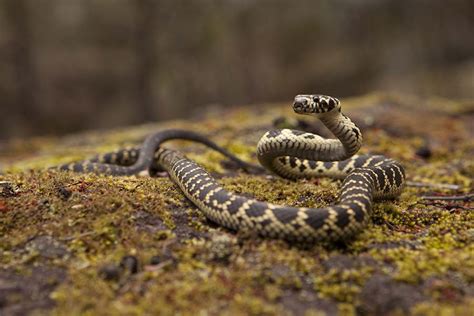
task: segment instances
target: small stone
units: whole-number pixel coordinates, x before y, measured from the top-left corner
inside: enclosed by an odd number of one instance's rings
[[[62,200],[67,200],[71,197],[72,193],[72,192],[64,187],[60,187],[59,189],[58,187],[58,192]]]
[[[122,258],[120,262],[120,267],[125,270],[132,274],[134,274],[138,272],[138,260],[135,256],[129,255],[127,255]]]
[[[109,264],[100,268],[98,273],[101,278],[108,281],[117,280],[120,278],[120,269],[114,264]]]
[[[153,256],[150,260],[150,265],[157,265],[161,263],[162,261],[163,263],[163,258],[160,256]]]
[[[429,159],[432,155],[432,151],[430,147],[426,145],[421,147],[420,147],[416,150],[415,154],[420,157],[424,159]]]
[[[150,265],[156,265],[160,264],[164,262],[174,261],[176,259],[169,253],[165,253],[161,255],[156,255],[151,258],[150,261]]]
[[[19,190],[14,183],[6,181],[0,181],[0,197],[10,197],[14,196],[18,194]]]

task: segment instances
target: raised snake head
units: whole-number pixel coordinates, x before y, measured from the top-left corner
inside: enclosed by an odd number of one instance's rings
[[[301,114],[321,114],[326,113],[340,109],[340,101],[336,98],[330,96],[322,95],[297,95],[294,100],[293,109],[296,113]]]

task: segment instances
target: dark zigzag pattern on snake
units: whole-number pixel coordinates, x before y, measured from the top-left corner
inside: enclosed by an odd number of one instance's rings
[[[298,113],[316,115],[339,139],[324,139],[317,135],[295,130],[276,130],[267,132],[259,141],[257,152],[259,160],[264,167],[281,176],[291,179],[325,176],[343,179],[338,204],[322,208],[301,208],[272,204],[237,195],[224,189],[209,173],[196,163],[177,151],[160,147],[163,142],[173,139],[186,139],[201,143],[218,151],[246,169],[255,169],[255,167],[242,161],[203,136],[193,132],[180,130],[166,130],[149,136],[140,148],[125,149],[99,156],[89,160],[60,166],[59,169],[80,172],[92,172],[114,175],[129,175],[144,171],[155,172],[159,170],[167,171],[171,178],[191,201],[211,220],[230,229],[257,232],[260,236],[305,242],[347,240],[359,232],[365,227],[370,216],[374,199],[386,199],[398,196],[403,188],[405,177],[403,167],[397,162],[386,157],[369,155],[353,156],[359,149],[361,142],[361,133],[348,117],[341,113],[338,99],[326,96],[312,95],[296,96],[293,108]]]

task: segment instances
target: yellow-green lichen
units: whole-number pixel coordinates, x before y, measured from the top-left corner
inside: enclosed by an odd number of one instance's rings
[[[474,215],[471,201],[423,201],[422,195],[458,195],[472,193],[474,172],[472,135],[467,130],[468,118],[461,110],[461,103],[450,101],[439,107],[439,101],[424,100],[414,109],[417,98],[379,93],[343,101],[344,111],[361,124],[365,141],[363,152],[381,153],[399,160],[405,167],[409,181],[459,185],[457,190],[429,187],[408,187],[398,200],[378,202],[373,209],[372,221],[362,233],[347,244],[303,246],[280,241],[260,239],[250,232],[232,232],[211,223],[190,203],[167,177],[114,177],[46,171],[47,167],[134,144],[151,132],[167,128],[186,128],[209,134],[213,140],[246,161],[256,163],[254,146],[261,135],[283,116],[292,118],[284,121],[285,127],[294,128],[303,121],[310,128],[319,128],[312,120],[295,116],[286,104],[262,105],[257,113],[249,107],[209,115],[205,120],[191,122],[175,121],[98,133],[93,132],[60,139],[36,139],[6,145],[7,153],[0,161],[9,172],[0,176],[0,180],[13,188],[0,195],[0,281],[13,285],[0,300],[0,310],[30,300],[37,302],[40,313],[61,315],[68,314],[134,315],[149,314],[267,315],[284,314],[322,315],[353,315],[367,311],[389,312],[393,315],[411,313],[417,315],[466,315],[473,309],[472,286],[474,279]],[[215,174],[226,189],[247,196],[279,204],[310,207],[319,207],[336,202],[340,182],[327,179],[294,182],[267,175],[250,175],[225,162],[221,155],[194,143],[175,141],[164,145],[180,150]],[[131,256],[137,260],[137,273],[128,270],[122,260]],[[40,289],[49,295],[51,302],[29,292],[25,289]],[[428,143],[430,147],[431,157],[419,157],[416,152]],[[383,296],[397,300],[397,308],[391,308]],[[41,270],[46,268],[62,271],[63,275]],[[424,124],[416,124],[418,117],[424,117]]]

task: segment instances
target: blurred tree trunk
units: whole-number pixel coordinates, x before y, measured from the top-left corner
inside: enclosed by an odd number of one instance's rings
[[[34,130],[38,123],[40,111],[38,107],[37,92],[38,85],[34,59],[32,49],[32,43],[33,39],[29,13],[26,0],[4,0],[3,4],[7,20],[12,33],[11,40],[9,44],[10,58],[14,70],[13,79],[17,88],[16,89],[14,99],[14,105],[20,110],[16,111],[23,119],[20,121],[29,123],[21,126],[21,129],[29,129]]]
[[[137,62],[136,75],[136,100],[139,112],[137,117],[141,121],[150,121],[156,119],[156,114],[154,110],[154,99],[152,90],[153,70],[155,69],[154,56],[154,38],[153,34],[154,28],[154,21],[156,17],[155,11],[157,1],[151,0],[134,0],[136,11],[136,23],[135,46]]]

